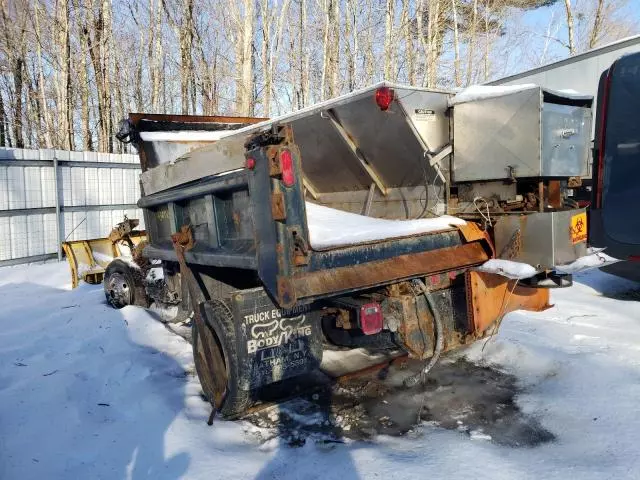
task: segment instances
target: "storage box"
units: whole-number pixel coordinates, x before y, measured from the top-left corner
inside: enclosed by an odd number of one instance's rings
[[[481,96],[453,105],[454,150],[453,181],[458,182],[519,178],[583,176],[588,174],[588,149],[591,130],[591,109],[592,97],[555,92],[532,85],[520,90],[506,90],[503,95]]]

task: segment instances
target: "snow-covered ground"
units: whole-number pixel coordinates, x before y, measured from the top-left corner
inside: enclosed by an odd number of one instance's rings
[[[580,275],[572,288],[552,291],[553,309],[539,313],[514,312],[504,319],[500,333],[484,347],[479,343],[465,352],[470,360],[493,366],[517,376],[524,390],[517,401],[524,412],[537,418],[557,439],[533,448],[502,447],[481,434],[471,435],[426,424],[404,437],[377,437],[373,441],[326,445],[309,441],[301,448],[292,448],[277,438],[262,443],[259,429],[246,422],[217,422],[207,427],[208,406],[201,400],[189,343],[168,331],[146,311],[132,306],[119,311],[106,306],[101,286],[82,285],[72,292],[67,267],[64,263],[0,269],[0,479],[147,479],[275,478],[327,479],[374,478],[609,479],[640,478],[640,301],[611,298],[609,294],[640,288],[635,284],[595,271]]]

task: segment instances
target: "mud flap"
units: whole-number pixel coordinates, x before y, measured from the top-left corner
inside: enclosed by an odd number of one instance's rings
[[[307,306],[289,310],[279,308],[270,299],[262,287],[233,293],[232,298],[232,309],[236,331],[237,347],[241,389],[253,389],[288,378],[304,374],[318,368],[322,358],[322,339],[319,312],[313,311]]]

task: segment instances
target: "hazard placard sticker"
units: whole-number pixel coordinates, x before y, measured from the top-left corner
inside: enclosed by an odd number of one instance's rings
[[[571,217],[570,234],[572,243],[576,244],[587,240],[587,216],[585,211],[581,213]]]

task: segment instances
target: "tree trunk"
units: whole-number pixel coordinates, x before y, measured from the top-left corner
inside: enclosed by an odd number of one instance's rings
[[[38,69],[38,90],[39,100],[43,122],[42,131],[43,144],[46,149],[52,148],[51,133],[51,126],[50,117],[45,90],[45,84],[42,54],[42,48],[41,29],[39,19],[39,13],[40,9],[38,5],[35,5],[34,11],[36,42],[36,49]]]
[[[330,12],[332,0],[323,0],[323,15],[324,19],[323,38],[323,59],[320,90],[320,101],[324,100],[326,97],[328,78],[330,67],[329,63],[330,55],[330,48],[329,44],[330,34],[330,20],[331,16]]]
[[[574,26],[573,15],[572,11],[571,0],[564,0],[565,5],[566,17],[567,28],[568,38],[568,44],[567,46],[569,50],[570,55],[575,54],[574,31]]]
[[[589,40],[589,49],[594,49],[597,45],[602,25],[603,18],[603,14],[604,0],[598,0],[594,21]]]
[[[297,103],[298,108],[303,108],[309,103],[310,91],[309,59],[308,48],[306,40],[307,30],[307,5],[306,0],[300,0],[299,7],[298,37],[299,51],[298,56],[300,85]]]
[[[253,115],[253,51],[253,36],[254,14],[254,0],[245,0],[245,9],[243,33],[243,46],[242,69],[242,74],[241,78],[244,91],[244,104],[241,111],[243,115]]]
[[[194,0],[183,0],[183,5],[181,26],[179,29],[181,65],[180,83],[181,85],[181,106],[182,114],[189,115],[190,85],[192,70],[192,48],[194,33],[193,18]]]
[[[392,80],[395,78],[394,73],[394,60],[395,56],[394,47],[394,13],[395,0],[386,0],[385,17],[384,55],[384,65],[383,78],[386,80]]]
[[[65,143],[65,148],[69,150],[73,150],[75,146],[74,143],[74,130],[73,113],[74,109],[72,83],[71,48],[70,10],[70,2],[67,0],[65,2],[65,54],[64,52],[65,60],[65,98],[66,104],[65,108],[66,118],[65,124],[66,128]]]
[[[271,108],[271,103],[273,84],[274,69],[277,67],[283,34],[284,22],[288,15],[290,0],[284,0],[282,4],[276,25],[275,42],[271,42],[269,57],[268,68],[265,74],[265,99],[266,111],[265,116],[270,116]]]
[[[473,9],[471,25],[471,30],[469,39],[468,50],[467,68],[466,77],[466,85],[468,86],[472,83],[473,67],[473,63],[474,47],[476,40],[477,22],[478,4],[478,0],[473,0]]]
[[[94,147],[90,122],[90,106],[89,99],[90,93],[88,81],[89,75],[89,65],[87,61],[88,47],[87,37],[83,33],[83,27],[86,23],[86,14],[79,6],[79,0],[74,0],[74,8],[77,13],[78,33],[80,43],[79,56],[79,66],[78,70],[79,78],[79,82],[80,104],[81,108],[80,113],[82,133],[82,148],[86,151],[93,151]]]
[[[91,25],[85,25],[84,30],[93,67],[95,76],[98,106],[98,150],[104,152],[111,152],[113,147],[111,136],[112,129],[111,118],[110,64],[109,44],[111,21],[110,0],[101,0],[97,13],[92,7],[93,21]]]
[[[3,97],[0,93],[0,147],[4,147],[7,146],[6,137],[6,120],[4,104]]]
[[[489,2],[487,2],[484,7],[485,46],[484,52],[483,67],[484,72],[483,74],[485,83],[489,78],[489,59],[490,51],[489,28]]]
[[[268,117],[270,113],[271,99],[271,68],[270,63],[271,57],[270,53],[271,45],[271,38],[272,18],[270,4],[269,0],[263,0],[260,6],[261,21],[262,27],[262,34],[261,57],[262,71],[264,79],[264,88],[261,96],[263,108],[263,115]]]
[[[148,53],[147,58],[149,72],[150,92],[150,102],[152,113],[160,113],[161,95],[161,87],[162,77],[161,68],[163,59],[162,40],[162,11],[158,7],[155,0],[149,0],[149,33],[147,49]]]
[[[404,35],[405,50],[404,50],[407,74],[407,80],[410,85],[415,85],[415,55],[413,45],[413,38],[410,17],[410,6],[411,0],[403,0],[402,3],[401,24]]]
[[[345,51],[347,66],[347,82],[349,91],[353,91],[356,87],[357,83],[356,78],[356,73],[358,54],[358,40],[357,19],[355,9],[354,0],[347,0],[345,8]],[[351,43],[351,42],[353,42],[353,48]]]
[[[453,27],[454,55],[454,78],[455,86],[457,87],[461,85],[460,68],[459,35],[458,27],[457,4],[457,0],[451,0]]]
[[[253,0],[243,0],[243,12],[238,12],[236,2],[231,0],[232,9],[234,9],[235,49],[235,68],[236,72],[235,93],[235,109],[237,114],[246,116],[252,114],[253,110],[253,29],[255,12]]]
[[[438,65],[442,47],[442,42],[440,36],[440,32],[442,27],[441,22],[441,13],[440,8],[441,4],[440,0],[432,0],[433,4],[429,11],[433,10],[433,15],[430,15],[429,28],[431,36],[429,42],[430,49],[429,66],[428,86],[432,88],[436,87],[437,83]]]
[[[423,75],[423,79],[421,83],[422,87],[426,85],[429,74],[428,67],[429,69],[429,61],[430,51],[429,42],[426,37],[431,34],[429,32],[425,35],[423,26],[423,22],[425,10],[425,3],[429,0],[419,0],[417,8],[416,16],[417,22],[417,32],[424,56],[425,70]]]
[[[24,62],[22,58],[18,57],[14,61],[12,65],[12,69],[14,81],[14,92],[15,97],[14,106],[14,127],[13,131],[14,141],[16,148],[24,148],[23,127],[23,113],[22,104],[23,82],[23,74]]]

